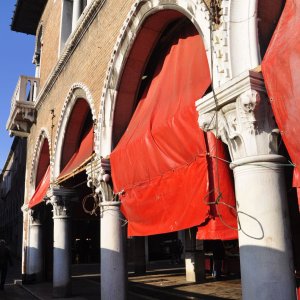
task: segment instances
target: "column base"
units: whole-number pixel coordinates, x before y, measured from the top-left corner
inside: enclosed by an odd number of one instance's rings
[[[191,282],[199,283],[204,281],[205,277],[204,253],[203,251],[186,251],[185,257],[186,273],[186,281]]]

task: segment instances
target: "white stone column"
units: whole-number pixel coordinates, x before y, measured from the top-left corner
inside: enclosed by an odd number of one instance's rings
[[[41,215],[39,211],[31,209],[28,210],[29,218],[29,244],[27,250],[27,272],[25,281],[30,282],[40,282],[43,278],[43,259],[42,224]]]
[[[74,191],[59,187],[52,188],[47,195],[51,200],[47,202],[52,204],[53,208],[53,247],[53,297],[66,297],[70,296],[72,292],[71,283],[71,230],[70,205],[70,200],[75,199]]]
[[[125,250],[125,241],[126,237],[122,219],[124,219],[120,211],[120,202],[117,196],[113,194],[110,173],[110,164],[109,159],[100,159],[92,162],[87,169],[88,179],[88,186],[97,188],[94,191],[99,195],[100,213],[100,225],[101,267],[101,299],[107,299],[122,300],[127,299],[127,274]]]
[[[277,142],[278,131],[269,101],[266,94],[261,73],[249,72],[241,75],[215,91],[215,95],[208,95],[197,102],[197,109],[199,113],[199,125],[206,131],[211,130],[228,145],[232,160],[231,167],[234,173],[235,187],[239,225],[239,240],[243,299],[248,300],[254,299],[259,300],[274,299],[279,300],[296,299],[291,240],[288,216],[283,164],[286,162],[284,157],[278,155]]]
[[[200,250],[196,245],[196,236],[197,228],[193,228],[187,229],[185,232],[185,259],[186,277],[186,281],[191,282],[200,283],[198,282],[203,282],[205,277],[205,272],[204,255],[203,246]]]
[[[73,0],[73,4],[72,19],[72,33],[76,27],[78,19],[80,18],[82,11],[81,4],[81,0]]]

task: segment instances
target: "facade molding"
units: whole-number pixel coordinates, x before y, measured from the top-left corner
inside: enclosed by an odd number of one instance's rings
[[[53,86],[66,65],[71,57],[77,46],[85,34],[91,24],[104,4],[105,4],[106,0],[94,0],[87,8],[86,12],[82,16],[81,20],[74,31],[70,36],[66,42],[64,50],[61,55],[56,65],[53,69],[46,82],[39,94],[35,103],[35,107],[37,111],[40,109],[48,94]]]
[[[100,102],[99,125],[98,136],[96,146],[96,152],[98,155],[105,156],[111,152],[112,132],[112,126],[118,88],[123,70],[132,47],[137,36],[145,20],[150,16],[160,11],[169,9],[179,11],[188,18],[195,26],[202,38],[207,52],[208,61],[210,65],[210,25],[208,8],[204,2],[200,0],[158,0],[144,1],[138,0],[133,5],[120,32],[113,50],[108,68],[106,73],[106,77]]]
[[[70,89],[67,96],[63,106],[59,120],[57,125],[57,129],[56,134],[54,139],[53,150],[53,155],[50,160],[51,170],[51,183],[59,174],[60,170],[61,152],[65,134],[67,127],[68,122],[74,106],[78,98],[82,98],[86,100],[89,105],[91,112],[95,130],[97,130],[97,126],[95,106],[94,101],[92,95],[87,86],[83,83],[74,83]],[[96,135],[94,137],[96,140]]]

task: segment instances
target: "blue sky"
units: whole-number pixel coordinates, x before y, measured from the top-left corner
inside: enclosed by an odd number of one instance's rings
[[[27,75],[34,76],[34,65],[32,64],[32,60],[34,48],[34,36],[28,35],[21,33],[11,32],[10,27],[11,21],[17,0],[0,0],[0,36],[1,40],[0,57],[0,99],[1,103],[0,116],[0,169],[3,168],[13,140],[9,135],[5,128],[6,122],[9,115],[11,99],[13,93],[20,75]]]

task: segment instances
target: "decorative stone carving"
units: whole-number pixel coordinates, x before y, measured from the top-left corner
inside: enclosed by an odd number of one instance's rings
[[[90,164],[87,166],[86,170],[88,177],[87,184],[90,188],[95,189],[94,192],[99,195],[100,199],[99,204],[100,206],[111,205],[119,205],[119,199],[113,193],[112,183],[111,178],[111,171],[109,158],[103,158],[99,159],[95,158],[97,159],[92,160]]]
[[[228,145],[232,160],[234,161],[241,158],[252,156],[278,153],[277,140],[279,132],[276,125],[271,107],[266,93],[263,86],[263,79],[258,80],[259,76],[256,72],[251,72],[247,74],[242,74],[239,79],[232,82],[221,87],[213,93],[208,94],[204,98],[197,101],[196,105],[199,112],[199,125],[205,131],[213,131],[217,137],[222,139]]]
[[[53,207],[53,218],[66,218],[70,217],[70,213],[71,213],[70,207],[73,201],[76,201],[77,197],[76,196],[76,192],[72,189],[65,188],[57,186],[53,187],[48,191],[47,195],[48,201],[47,199],[46,204],[51,204]]]

